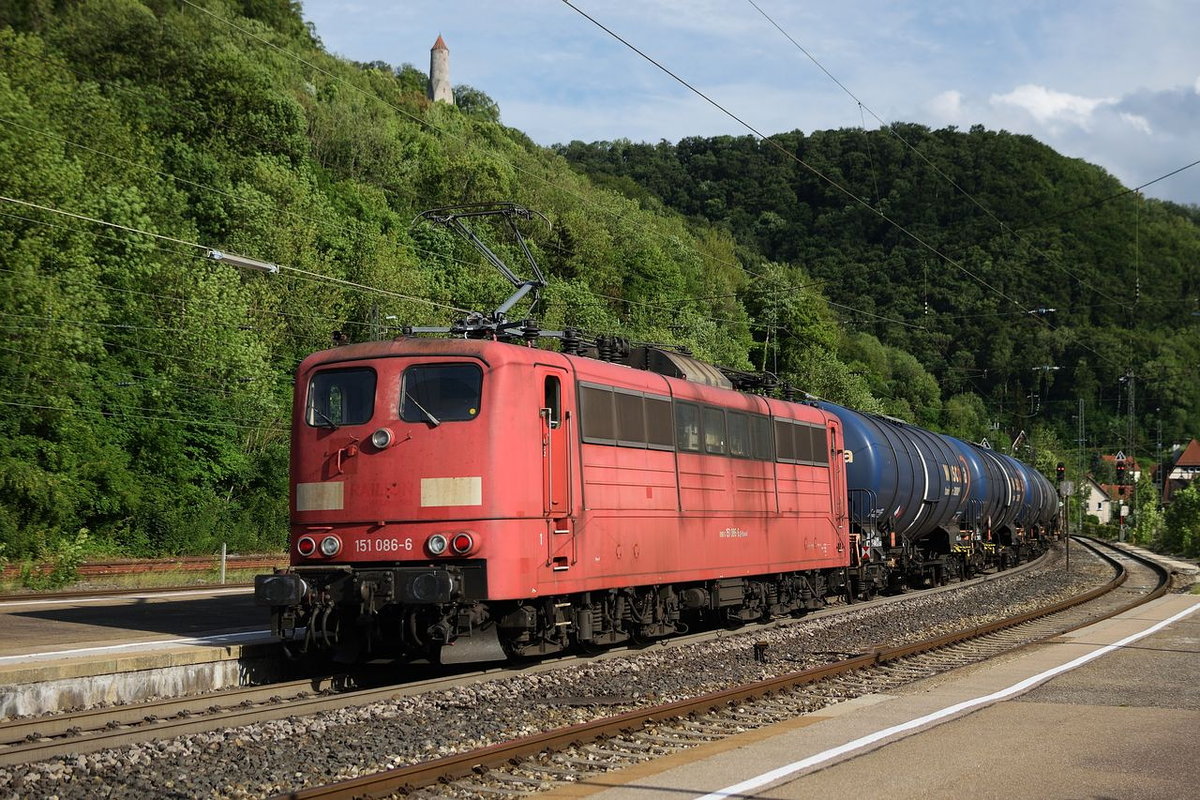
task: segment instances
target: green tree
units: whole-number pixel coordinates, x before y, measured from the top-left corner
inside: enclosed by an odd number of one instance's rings
[[[1200,555],[1200,485],[1193,483],[1185,488],[1174,493],[1170,503],[1165,510],[1163,546],[1167,552],[1180,554],[1186,557],[1195,557]]]

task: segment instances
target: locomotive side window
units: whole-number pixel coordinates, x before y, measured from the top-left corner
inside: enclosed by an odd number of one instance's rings
[[[750,431],[753,448],[753,455],[755,459],[770,461],[775,460],[775,454],[771,432],[770,418],[753,414],[750,418]]]
[[[674,431],[672,421],[672,405],[670,400],[646,396],[645,401],[646,433],[648,446],[652,449],[674,450]]]
[[[618,444],[622,445],[644,447],[646,440],[643,400],[641,394],[633,394],[620,391],[614,392]]]
[[[811,463],[814,459],[813,454],[812,429],[810,426],[801,424],[792,425],[795,445],[794,456],[796,461],[804,463]]]
[[[774,424],[777,456],[779,461],[796,461],[796,455],[793,434],[795,427],[790,421],[776,419]]]
[[[828,465],[829,461],[829,449],[826,429],[823,427],[811,427],[812,443],[812,460],[815,464],[822,465]]]
[[[738,457],[752,457],[752,450],[750,432],[750,419],[746,414],[729,411],[727,415],[728,443],[729,454]]]
[[[373,416],[376,381],[374,370],[362,368],[325,370],[314,375],[309,386],[306,419],[308,426],[334,428],[344,425],[364,424]]]
[[[703,417],[705,448],[706,452],[713,454],[721,454],[725,452],[726,446],[726,438],[724,413],[721,409],[705,407],[703,411]]]
[[[614,444],[616,440],[613,394],[610,390],[581,385],[579,393],[580,403],[582,437],[585,442]]]
[[[679,451],[691,451],[698,452],[700,448],[700,410],[698,406],[688,403],[676,402],[675,407],[675,427],[677,447]]]
[[[777,461],[790,462],[810,465],[827,466],[829,462],[827,432],[823,426],[815,426],[804,422],[776,419],[774,423],[776,436]]]
[[[403,374],[400,409],[400,418],[409,422],[429,422],[435,425],[449,421],[465,421],[474,419],[479,414],[482,388],[482,370],[474,364],[440,364],[436,365],[416,365],[408,367]]]

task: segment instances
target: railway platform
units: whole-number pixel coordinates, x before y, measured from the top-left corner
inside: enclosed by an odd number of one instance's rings
[[[266,614],[254,605],[251,587],[201,588],[167,592],[156,591],[91,597],[6,599],[0,603],[0,625],[6,633],[0,640],[0,718],[182,694],[239,685],[277,661],[266,656],[278,653],[265,625]]]
[[[869,695],[805,716],[546,794],[553,798],[590,797],[600,800],[676,800],[681,798],[791,800],[815,797],[839,797],[935,800],[939,798],[1138,798],[1195,797],[1200,791],[1200,594],[1172,594],[1116,617],[1015,652],[1004,658],[955,670],[910,685],[892,695]]]

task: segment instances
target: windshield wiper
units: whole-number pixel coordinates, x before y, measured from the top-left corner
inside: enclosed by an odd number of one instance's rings
[[[338,423],[333,420],[314,405],[310,409],[314,417],[318,417],[326,423],[319,426],[320,427],[326,427],[332,430],[336,430],[340,427]]]
[[[436,427],[440,425],[441,421],[425,408],[413,397],[408,397],[406,393],[401,399],[401,408],[406,399],[411,401],[426,417],[432,426]]]

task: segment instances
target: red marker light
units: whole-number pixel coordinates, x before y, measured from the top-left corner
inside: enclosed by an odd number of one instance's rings
[[[469,553],[474,548],[474,541],[470,534],[466,532],[459,532],[452,537],[451,546],[455,553],[462,555]]]

